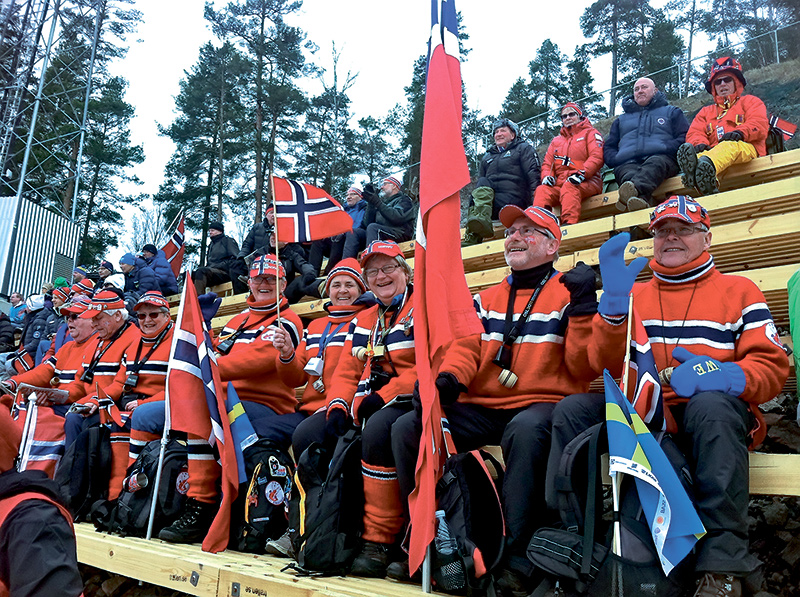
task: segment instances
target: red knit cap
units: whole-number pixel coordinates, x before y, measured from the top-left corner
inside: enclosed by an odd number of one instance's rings
[[[326,278],[325,289],[325,294],[330,297],[330,286],[333,279],[340,275],[346,275],[353,279],[360,289],[361,293],[366,292],[366,285],[363,279],[363,273],[358,261],[353,258],[348,258],[341,261],[334,267]]]
[[[575,110],[578,114],[580,116],[584,116],[583,110],[582,109],[579,105],[574,102],[567,102],[561,109],[561,113],[566,108],[571,108]]]

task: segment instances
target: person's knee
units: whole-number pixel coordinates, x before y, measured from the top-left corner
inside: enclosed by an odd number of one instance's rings
[[[687,404],[684,414],[684,426],[687,432],[694,433],[706,426],[713,423],[721,423],[732,427],[743,435],[747,433],[748,411],[747,404],[740,399],[721,392],[702,392],[692,397]]]
[[[402,416],[395,421],[391,429],[391,439],[393,454],[398,455],[408,452],[409,446],[418,446],[421,433],[421,421],[416,412],[412,411]]]

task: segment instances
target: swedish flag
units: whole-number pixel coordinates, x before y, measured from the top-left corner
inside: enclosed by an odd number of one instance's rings
[[[654,543],[663,569],[666,575],[690,552],[694,545],[706,532],[694,506],[661,447],[640,417],[623,396],[621,391],[608,371],[604,371],[607,428],[609,444],[609,471],[612,476],[618,474],[634,475],[640,502],[649,525]]]
[[[225,402],[238,469],[238,474],[239,484],[243,483],[247,480],[244,462],[243,451],[248,447],[257,441],[258,438],[240,401],[232,383],[228,382]]]

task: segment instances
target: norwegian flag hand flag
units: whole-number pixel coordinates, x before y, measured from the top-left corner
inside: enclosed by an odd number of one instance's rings
[[[180,274],[181,269],[185,252],[185,216],[182,215],[175,231],[168,242],[161,248],[173,272],[176,277]]]
[[[273,176],[275,219],[277,230],[277,241],[282,242],[310,242],[352,231],[353,221],[338,202],[322,189],[303,183]]]

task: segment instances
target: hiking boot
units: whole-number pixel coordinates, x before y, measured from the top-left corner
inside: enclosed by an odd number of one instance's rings
[[[698,160],[695,175],[696,189],[703,195],[709,195],[718,193],[718,185],[716,169],[711,159],[706,156],[703,156]]]
[[[402,560],[390,563],[387,568],[386,577],[401,582],[421,582],[421,568],[417,569],[413,576],[410,575],[409,570],[409,563],[407,558],[402,559]]]
[[[628,208],[629,199],[638,195],[638,191],[633,182],[627,181],[620,186],[618,190],[618,199],[616,204],[617,210],[625,212]]]
[[[728,574],[705,572],[700,581],[697,590],[694,594],[694,597],[741,597],[742,593],[742,588],[740,579]]]
[[[384,578],[387,573],[387,569],[389,562],[389,557],[390,545],[366,541],[361,551],[354,561],[350,573],[355,576],[374,578]]]
[[[172,543],[194,543],[204,539],[219,508],[214,504],[200,502],[193,498],[189,498],[184,507],[181,517],[171,525],[159,531],[158,538]]]
[[[291,536],[289,531],[286,531],[280,538],[268,541],[266,544],[265,549],[266,553],[274,556],[295,559],[296,555],[293,548]]]
[[[682,173],[681,180],[684,187],[688,189],[694,188],[696,184],[695,177],[698,164],[698,160],[695,148],[691,143],[684,143],[678,148],[676,158],[680,169]]]
[[[493,238],[494,232],[491,218],[494,196],[494,191],[491,187],[481,186],[472,191],[473,203],[469,210],[466,226],[467,230],[481,238]]]
[[[461,244],[462,247],[473,246],[479,244],[483,242],[483,238],[469,230],[466,230],[463,238]]]
[[[495,586],[497,593],[500,597],[527,597],[532,591],[532,584],[531,580],[520,572],[509,568],[505,568],[500,571],[495,582]]]
[[[627,205],[627,211],[630,212],[646,209],[650,207],[647,201],[637,196],[629,198]]]

